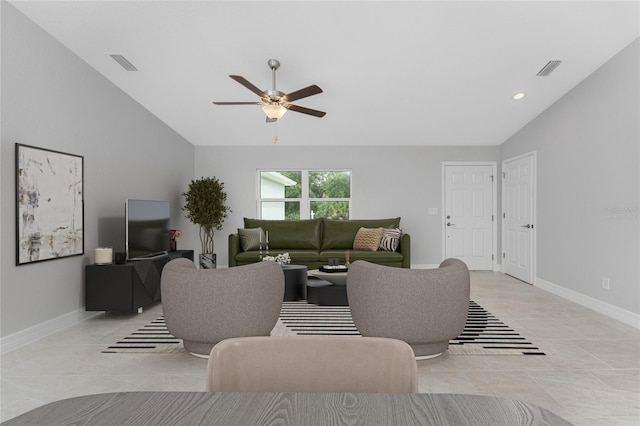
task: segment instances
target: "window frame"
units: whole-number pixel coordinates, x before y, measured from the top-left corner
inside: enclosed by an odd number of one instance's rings
[[[311,219],[311,203],[315,201],[318,202],[324,202],[343,201],[348,202],[349,208],[349,219],[353,216],[352,212],[353,184],[353,170],[349,168],[309,168],[305,169],[299,168],[271,168],[267,169],[256,169],[256,217],[262,220],[262,202],[300,202],[300,220],[306,220]],[[348,172],[350,183],[349,189],[350,197],[346,198],[309,198],[309,172]],[[266,172],[282,172],[292,171],[301,172],[301,198],[262,198],[261,189],[261,173]]]

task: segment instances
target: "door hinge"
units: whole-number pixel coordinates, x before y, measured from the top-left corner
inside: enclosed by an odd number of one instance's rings
[[[506,258],[506,255],[503,251],[503,257],[502,255],[503,259]]]
[[[490,175],[491,181],[493,184],[494,180],[494,176],[492,175]]]
[[[507,213],[503,212],[503,219],[506,218],[506,214]]]
[[[506,179],[506,172],[502,172],[503,179]]]
[[[494,255],[492,253],[492,262],[494,259]]]
[[[492,222],[494,222],[494,215],[492,215]]]

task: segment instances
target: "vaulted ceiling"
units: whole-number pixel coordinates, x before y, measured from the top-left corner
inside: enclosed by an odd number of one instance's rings
[[[281,145],[499,145],[640,36],[639,2],[628,1],[232,1],[10,1],[19,10],[194,145],[264,145],[278,135]],[[277,73],[277,89],[287,93],[316,83],[325,92],[293,103],[328,113],[323,119],[290,111],[277,123],[267,123],[259,106],[213,106],[212,101],[259,101],[256,95],[227,76],[237,73],[264,90],[272,88],[268,59],[277,58],[282,64]],[[139,70],[126,71],[106,53],[120,53]],[[547,77],[535,75],[551,60],[562,60],[561,65]],[[511,99],[515,92],[527,93],[521,101]]]

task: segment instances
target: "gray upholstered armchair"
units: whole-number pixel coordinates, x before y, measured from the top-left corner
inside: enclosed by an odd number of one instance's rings
[[[197,269],[192,261],[182,258],[173,260],[166,265],[162,272],[161,281],[162,306],[167,328],[174,336],[183,340],[185,349],[195,356],[208,357],[212,347],[218,342],[232,337],[269,336],[278,319],[284,295],[284,275],[281,267],[276,262],[263,262],[229,269]]]
[[[349,303],[355,325],[363,336],[396,338],[405,341],[412,347],[417,358],[424,359],[438,356],[448,349],[449,340],[458,337],[465,327],[470,295],[470,278],[468,269],[464,262],[451,258],[443,261],[438,269],[405,269],[382,266],[363,261],[357,261],[351,264],[347,277],[347,289]]]

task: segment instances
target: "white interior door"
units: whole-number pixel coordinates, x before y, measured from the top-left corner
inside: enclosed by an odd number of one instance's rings
[[[495,168],[491,165],[444,165],[445,186],[444,191],[445,220],[444,224],[445,232],[445,256],[457,258],[465,262],[470,270],[492,270],[494,259],[494,202],[493,198],[494,190],[493,176]]]
[[[535,157],[532,153],[524,156],[509,160],[503,161],[503,184],[502,188],[503,198],[503,271],[508,274],[528,283],[532,284],[534,279],[535,231],[534,215],[535,193],[534,189],[535,179]]]

